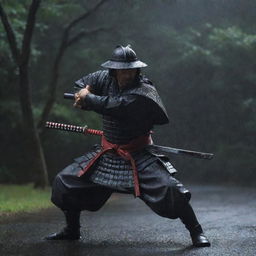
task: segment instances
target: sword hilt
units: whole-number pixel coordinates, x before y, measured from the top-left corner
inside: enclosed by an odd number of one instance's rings
[[[75,99],[75,95],[72,93],[64,93],[64,95],[63,95],[65,99]]]
[[[84,131],[85,135],[88,134],[102,136],[103,135],[103,131],[99,130],[91,129],[85,129],[85,133]]]
[[[81,133],[85,133],[85,131],[87,128],[88,127],[84,127],[72,125],[65,124],[52,122],[46,122],[45,128],[46,126],[46,128],[55,129],[61,130],[74,132]]]
[[[87,126],[82,127],[80,126],[71,125],[59,123],[53,122],[46,122],[45,128],[55,129],[67,131],[79,133],[83,133],[85,135],[89,134],[94,135],[102,136],[103,135],[103,131],[99,130],[92,129],[88,129]]]

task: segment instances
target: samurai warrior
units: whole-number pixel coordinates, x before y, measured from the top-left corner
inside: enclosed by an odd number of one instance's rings
[[[80,227],[80,214],[82,210],[95,211],[100,209],[114,192],[134,194],[147,204],[155,213],[163,217],[174,219],[180,218],[189,232],[194,246],[199,247],[208,247],[210,243],[203,231],[190,204],[191,193],[173,176],[177,172],[166,156],[150,149],[149,145],[153,145],[151,134],[154,126],[169,123],[168,115],[155,87],[150,80],[141,75],[141,69],[148,65],[139,60],[130,45],[124,47],[120,45],[114,49],[111,59],[101,65],[104,69],[85,76],[75,82],[76,89],[74,106],[86,111],[94,111],[102,116],[103,135],[101,137],[101,145],[97,145],[90,151],[75,159],[73,163],[60,172],[54,180],[52,188],[52,202],[63,211],[66,221],[66,226],[59,232],[47,236],[46,240],[77,240],[81,238]]]

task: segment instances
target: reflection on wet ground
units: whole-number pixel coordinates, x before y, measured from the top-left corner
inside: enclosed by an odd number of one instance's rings
[[[124,256],[132,255],[136,256],[145,255],[149,256],[176,255],[195,255],[200,256],[217,255],[234,256],[239,255],[254,256],[256,249],[256,228],[255,224],[256,200],[256,189],[217,187],[190,187],[193,196],[191,202],[207,235],[212,242],[212,246],[208,248],[193,248],[187,231],[179,220],[171,220],[157,216],[141,201],[129,195],[114,195],[111,199],[100,211],[92,213],[84,212],[81,219],[83,237],[82,241],[46,241],[42,239],[46,235],[60,230],[64,225],[64,219],[61,212],[55,208],[33,213],[10,217],[2,217],[0,221],[0,255],[7,256],[42,256],[46,255],[75,256],[86,255],[95,256],[99,255]]]

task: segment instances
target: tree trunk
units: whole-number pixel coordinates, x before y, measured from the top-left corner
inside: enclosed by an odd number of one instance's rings
[[[30,92],[31,92],[30,88],[28,72],[28,67],[27,63],[22,63],[19,68],[19,85],[20,90],[19,93],[23,120],[23,124],[26,140],[26,146],[28,150],[28,157],[31,163],[31,168],[33,172],[33,176],[34,186],[42,188],[46,187],[48,184],[48,176],[45,159],[41,143],[41,141],[36,128],[33,116],[32,107],[31,97]]]

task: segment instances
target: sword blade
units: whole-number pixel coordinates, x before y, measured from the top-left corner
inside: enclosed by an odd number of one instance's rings
[[[188,150],[180,149],[169,147],[157,145],[152,144],[154,145],[148,145],[147,148],[148,149],[154,152],[154,151],[160,153],[164,153],[181,154],[186,155],[192,157],[193,157],[210,160],[211,159],[213,158],[213,154],[211,153],[207,153],[194,151]]]

